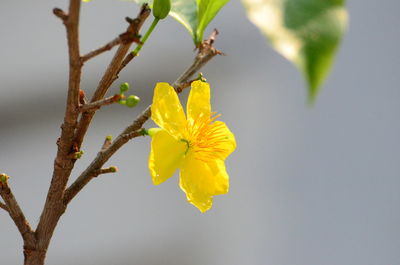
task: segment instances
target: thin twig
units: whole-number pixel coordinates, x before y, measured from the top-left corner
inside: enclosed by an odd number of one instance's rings
[[[114,166],[112,166],[108,168],[103,168],[95,172],[95,175],[98,176],[102,174],[105,174],[114,173],[118,171],[118,168]]]
[[[114,47],[120,44],[122,41],[120,37],[118,37],[101,47],[88,53],[87,54],[82,56],[82,61],[85,62],[94,57],[101,54],[102,53],[110,50]]]
[[[118,136],[107,149],[103,149],[98,153],[96,157],[91,163],[71,185],[65,192],[64,203],[67,205],[92,179],[98,176],[100,172],[99,170],[117,150],[130,140],[138,136],[144,135],[141,129],[134,132],[125,132],[125,131]]]
[[[101,150],[104,150],[108,148],[112,143],[112,137],[110,134],[108,137],[107,135],[102,146]]]
[[[1,208],[6,211],[8,212],[8,208],[7,205],[1,202],[0,203],[0,208]]]
[[[65,22],[67,20],[68,16],[62,9],[58,8],[54,8],[53,11],[54,15],[61,19],[61,20]]]
[[[123,96],[119,94],[115,94],[115,95],[104,99],[93,102],[86,104],[80,106],[80,111],[83,112],[91,111],[96,110],[102,107],[103,106],[112,104],[118,102],[121,98],[122,100]]]
[[[35,243],[35,238],[34,233],[30,226],[19,205],[13,194],[11,189],[7,181],[0,184],[0,196],[4,199],[5,205],[1,203],[1,208],[7,210],[10,216],[14,222],[18,229],[25,243],[29,242],[30,243]]]
[[[144,135],[142,127],[145,122],[151,117],[151,106],[148,106],[133,122],[131,125],[124,129],[124,131],[105,149],[101,150],[93,161],[79,177],[65,191],[64,201],[66,205],[95,177],[97,176],[96,173],[108,160],[115,152],[130,140],[136,137]],[[175,81],[173,85],[176,91],[179,93],[186,87],[190,85],[189,80],[203,66],[216,55],[220,53],[213,47],[212,42],[208,45],[200,46],[199,50],[191,66]],[[207,40],[203,42],[210,41]]]
[[[91,102],[97,101],[102,99],[113,82],[123,59],[128,52],[134,40],[127,38],[127,41],[122,42],[119,47],[109,65],[97,87],[97,88],[91,100]],[[125,19],[130,23],[127,30],[128,33],[133,36],[138,36],[140,30],[146,19],[147,19],[151,12],[148,5],[144,4],[141,9],[136,19]],[[75,142],[78,149],[82,144],[83,140],[95,112],[89,112],[87,113],[83,113],[79,121],[75,135]]]
[[[82,57],[82,61],[85,62],[94,57],[112,49],[114,47],[122,43],[127,44],[134,42],[136,43],[140,43],[140,38],[138,34],[131,34],[133,33],[129,31],[129,27],[128,30],[125,32],[121,34],[116,38],[108,43],[97,49],[90,52]],[[135,22],[129,18],[128,18],[127,19],[128,22]]]

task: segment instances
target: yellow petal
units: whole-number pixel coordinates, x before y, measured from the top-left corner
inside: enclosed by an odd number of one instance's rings
[[[153,102],[151,109],[152,113],[151,117],[156,124],[167,131],[167,132],[178,140],[182,138],[184,132],[187,124],[185,115],[182,106],[176,93],[173,87],[172,87],[167,83],[157,83],[154,93]]]
[[[149,160],[149,167],[152,178],[154,185],[157,185],[163,182],[172,176],[176,170],[181,164],[185,155],[187,148],[187,143],[177,140],[168,134],[165,130],[161,130],[152,136],[151,149]]]
[[[183,163],[180,174],[180,187],[186,194],[188,202],[196,206],[202,213],[210,209],[212,205],[212,195],[218,195],[227,193],[229,188],[229,177],[226,171],[224,162],[221,160],[216,160],[206,163],[200,160],[195,159],[193,154],[187,157]]]
[[[204,117],[207,119],[211,116],[210,93],[210,87],[208,83],[199,80],[192,82],[187,105],[187,112],[188,120],[192,122],[196,120],[200,117]]]
[[[214,156],[224,160],[236,149],[236,142],[234,134],[231,132],[224,122],[220,121],[216,121],[209,126],[213,127],[209,130],[212,130],[214,136],[208,141],[213,142],[213,148],[210,150],[213,150],[215,154],[213,154]]]

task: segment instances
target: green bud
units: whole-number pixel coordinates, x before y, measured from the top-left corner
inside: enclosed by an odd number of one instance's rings
[[[80,159],[84,153],[84,151],[78,151],[80,152],[75,152],[74,155],[74,159]]]
[[[154,0],[153,5],[153,16],[157,19],[164,19],[169,13],[171,9],[171,1],[169,0]]]
[[[199,80],[203,82],[204,82],[208,81],[206,79],[201,72],[198,74],[197,80]]]
[[[106,135],[106,140],[108,141],[112,141],[112,135],[108,135],[107,137]]]
[[[126,104],[126,100],[119,100],[118,103],[122,105],[125,105]]]
[[[109,168],[112,173],[114,173],[118,171],[118,168],[114,166],[112,166]]]
[[[134,95],[129,95],[131,96],[127,97],[126,102],[126,106],[130,107],[131,108],[135,107],[139,102],[140,100],[140,98]]]
[[[129,85],[130,84],[126,82],[121,84],[120,85],[120,93],[122,94],[128,91],[130,87]]]
[[[9,176],[3,173],[1,174],[0,175],[0,182],[3,184],[5,184],[7,181],[9,177]]]
[[[151,136],[151,137],[155,135],[157,133],[163,129],[160,128],[151,128],[147,130],[147,135]]]

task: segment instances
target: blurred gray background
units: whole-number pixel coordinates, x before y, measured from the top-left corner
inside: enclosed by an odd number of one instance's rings
[[[222,113],[222,118],[236,135],[239,148],[226,160],[231,186],[229,195],[215,197],[213,209],[203,214],[186,202],[184,193],[179,189],[177,176],[159,186],[153,186],[147,168],[149,138],[139,138],[127,145],[106,165],[117,165],[121,172],[96,178],[71,204],[58,226],[48,253],[47,265],[107,265],[170,265],[400,265],[400,177],[400,88],[400,61],[399,0],[354,0],[348,2],[351,23],[331,74],[313,108],[307,107],[305,86],[301,76],[290,63],[271,49],[258,31],[247,19],[239,0],[232,0],[209,27],[207,33],[216,26],[221,32],[216,45],[229,56],[215,58],[202,70],[212,87],[213,110]],[[49,184],[64,107],[67,75],[66,41],[64,27],[50,12],[54,6],[66,8],[66,0],[17,1],[2,0],[0,4],[0,129],[0,171],[10,174],[15,194],[31,223],[36,226]],[[109,134],[117,135],[150,101],[153,87],[157,81],[172,82],[191,62],[194,55],[192,41],[183,27],[170,18],[158,26],[139,56],[123,73],[109,93],[117,91],[119,82],[131,82],[134,92],[143,100],[133,111],[118,104],[99,110],[83,148],[85,155],[77,164],[72,178],[76,177],[97,153],[105,136]],[[126,28],[123,17],[136,15],[138,8],[130,2],[96,0],[82,6],[81,42],[84,53],[109,41]],[[10,218],[0,210],[0,264],[22,264],[22,241]],[[114,51],[88,62],[84,69],[83,87],[90,96]]]

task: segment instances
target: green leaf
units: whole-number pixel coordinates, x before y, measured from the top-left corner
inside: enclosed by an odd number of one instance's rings
[[[219,11],[229,0],[171,0],[171,10],[169,14],[171,16],[183,25],[189,32],[193,39],[196,45],[202,41],[204,32],[208,24],[209,24]],[[132,0],[139,4],[148,3],[151,7],[154,0]]]
[[[285,57],[296,65],[303,73],[308,84],[309,98],[309,102],[314,102],[320,87],[329,72],[337,49],[347,26],[347,12],[345,6],[344,0],[242,0],[247,10],[248,17],[266,36],[271,42],[273,47]]]
[[[221,8],[231,0],[197,0],[198,10],[198,20],[199,22],[197,27],[196,36],[195,42],[198,43],[202,41],[202,36],[203,38],[204,31],[208,25],[214,18]]]

